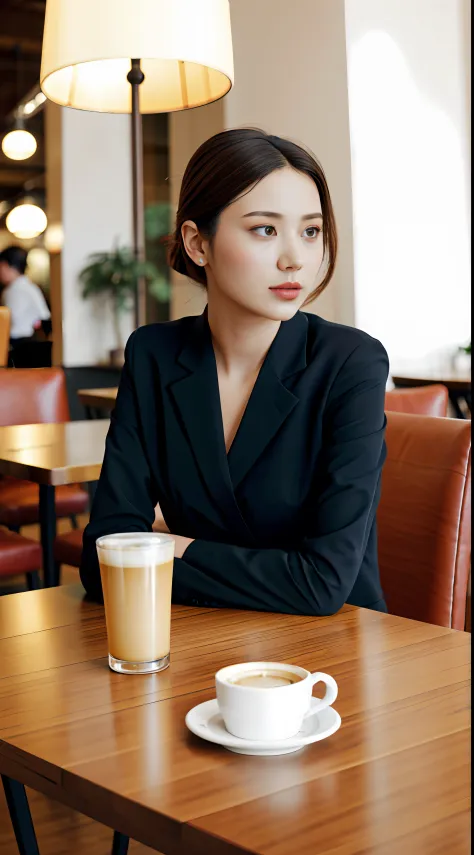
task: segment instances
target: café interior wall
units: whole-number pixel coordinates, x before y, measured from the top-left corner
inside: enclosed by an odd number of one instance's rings
[[[116,347],[116,343],[110,303],[101,298],[82,299],[78,276],[91,253],[112,250],[114,243],[132,246],[132,202],[130,116],[103,114],[49,106],[59,112],[60,121],[52,119],[57,134],[47,136],[49,164],[48,180],[51,187],[48,191],[52,206],[49,218],[61,220],[64,231],[64,245],[56,263],[61,268],[55,278],[53,267],[51,281],[54,325],[54,302],[60,299],[62,324],[54,333],[62,342],[62,364],[67,367],[96,365],[108,361],[110,350]],[[124,342],[133,329],[133,312],[128,312],[121,321]]]
[[[468,31],[469,3],[465,0],[435,3],[430,0],[411,0],[410,4],[392,0],[346,0],[346,18],[350,127],[352,163],[355,263],[355,323],[384,342],[393,366],[439,354],[439,359],[470,338],[470,213],[470,162],[469,89],[470,47]]]
[[[217,104],[183,113],[172,114],[170,118],[170,175],[173,203],[176,208],[180,182],[187,162],[199,144],[213,134],[226,128],[257,126],[268,132],[288,137],[309,147],[321,162],[327,178],[336,213],[340,240],[339,258],[334,278],[322,296],[307,308],[328,319],[351,324],[354,316],[353,289],[352,209],[345,42],[344,0],[295,0],[291,5],[284,0],[230,0],[235,69],[235,86],[225,98]],[[205,293],[183,277],[176,275],[173,279],[172,317],[201,312],[205,303]]]

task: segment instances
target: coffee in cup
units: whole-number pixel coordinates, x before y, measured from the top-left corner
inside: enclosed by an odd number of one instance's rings
[[[233,735],[243,739],[274,742],[290,738],[298,733],[306,719],[332,704],[337,698],[338,689],[336,681],[329,675],[322,672],[311,673],[302,667],[276,662],[252,662],[228,666],[219,670],[216,675],[216,692],[218,705],[227,730]],[[326,683],[326,692],[323,699],[312,699],[312,687],[319,682]]]
[[[171,594],[174,553],[174,539],[169,535],[158,533],[135,533],[107,534],[96,541],[103,591],[109,651],[109,664],[111,669],[120,673],[149,673],[161,670],[169,665],[170,655]]]
[[[229,678],[228,682],[237,686],[247,686],[255,688],[277,688],[283,686],[291,685],[302,680],[302,676],[293,672],[288,671],[284,672],[277,669],[263,669],[238,674],[233,678]]]

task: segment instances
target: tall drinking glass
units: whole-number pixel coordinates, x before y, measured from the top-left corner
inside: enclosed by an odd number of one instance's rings
[[[109,665],[112,670],[126,674],[140,674],[156,672],[168,667],[170,660],[170,635],[172,578],[175,540],[172,536],[159,533],[136,533],[107,534],[96,541],[103,590],[109,650]]]

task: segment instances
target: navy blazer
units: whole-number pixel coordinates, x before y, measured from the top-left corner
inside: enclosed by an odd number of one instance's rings
[[[151,531],[157,501],[171,532],[196,539],[174,564],[173,597],[175,602],[313,615],[333,614],[346,603],[386,611],[378,571],[376,525],[382,466],[386,455],[384,401],[389,362],[383,346],[368,334],[300,311],[290,320],[282,323],[265,359],[232,446],[226,455],[215,355],[205,309],[203,315],[140,327],[129,338],[118,394],[107,438],[103,467],[84,536],[81,578],[87,592],[94,598],[102,597],[95,541],[101,535],[114,532]]]

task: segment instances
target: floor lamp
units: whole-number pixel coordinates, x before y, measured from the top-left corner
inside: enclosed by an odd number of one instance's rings
[[[40,79],[41,89],[48,99],[62,106],[91,111],[131,114],[133,194],[133,235],[135,256],[144,259],[144,230],[142,114],[177,111],[201,106],[222,98],[233,86],[233,60],[229,0],[98,0],[47,0],[46,6]],[[136,327],[146,322],[146,287],[144,279],[136,284]]]

